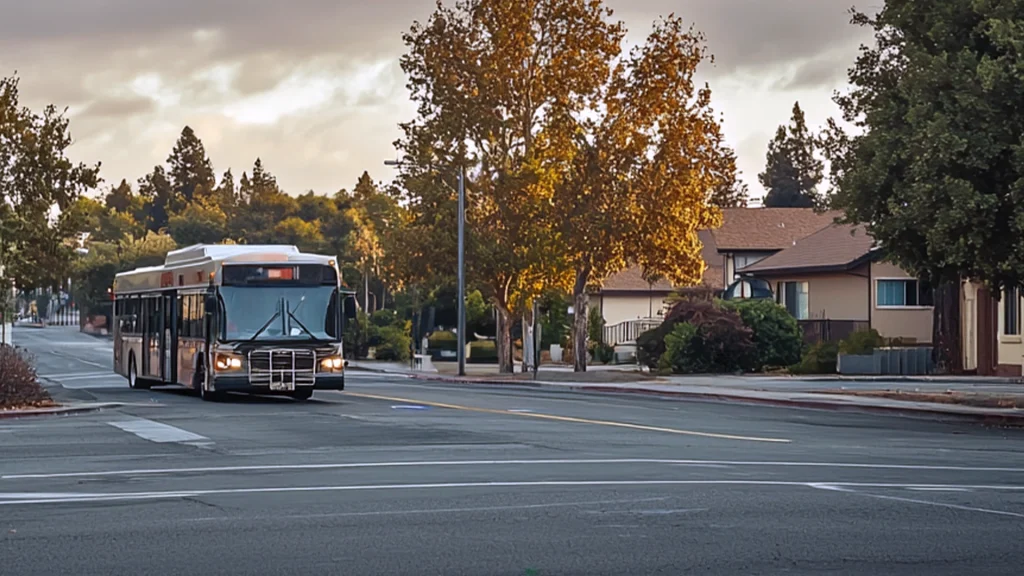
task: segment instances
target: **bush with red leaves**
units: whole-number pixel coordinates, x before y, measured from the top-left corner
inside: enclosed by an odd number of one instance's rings
[[[35,369],[26,353],[12,346],[0,345],[0,409],[32,407],[52,404],[52,400],[46,391],[39,383]]]
[[[659,327],[642,334],[637,338],[638,361],[657,371],[666,364],[662,359],[666,351],[666,337],[674,331],[677,325],[685,323],[696,327],[692,343],[685,347],[687,358],[665,358],[668,365],[689,366],[691,370],[706,373],[725,373],[750,371],[756,367],[757,351],[753,341],[753,331],[745,325],[737,312],[720,306],[698,289],[689,294],[680,294],[681,298],[674,304]]]

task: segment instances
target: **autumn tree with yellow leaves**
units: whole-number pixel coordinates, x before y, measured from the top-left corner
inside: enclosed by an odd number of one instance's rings
[[[587,113],[552,117],[551,127],[559,150],[567,151],[568,162],[562,167],[548,221],[557,234],[573,275],[574,322],[573,333],[575,370],[586,371],[588,322],[588,288],[598,286],[609,276],[633,265],[641,267],[647,280],[666,277],[678,285],[698,284],[705,270],[697,231],[721,225],[721,211],[714,204],[721,189],[735,181],[735,158],[724,144],[722,133],[711,106],[711,91],[694,80],[698,65],[708,58],[702,36],[685,26],[682,18],[671,16],[656,22],[646,42],[618,60],[608,72]]]
[[[511,321],[514,312],[556,277],[563,245],[545,217],[551,210],[557,177],[546,157],[557,152],[545,131],[549,117],[581,112],[607,77],[609,66],[619,50],[621,27],[606,20],[610,12],[595,0],[462,0],[450,8],[439,3],[426,23],[415,23],[403,38],[409,50],[400,63],[408,76],[412,98],[418,105],[418,117],[402,126],[405,135],[397,144],[409,164],[400,178],[411,205],[422,208],[437,207],[440,213],[420,213],[419,224],[431,228],[423,237],[439,260],[454,252],[455,196],[451,185],[437,182],[461,168],[467,172],[467,274],[475,284],[486,290],[499,315],[498,338],[499,370],[512,372]]]

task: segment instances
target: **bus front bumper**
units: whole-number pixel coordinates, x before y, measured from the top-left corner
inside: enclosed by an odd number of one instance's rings
[[[262,394],[286,394],[295,390],[272,390],[269,385],[252,385],[245,374],[238,375],[221,373],[214,376],[213,389],[219,392],[240,392]],[[344,373],[324,373],[315,375],[315,383],[312,387],[308,385],[297,385],[294,389],[333,390],[344,390]]]

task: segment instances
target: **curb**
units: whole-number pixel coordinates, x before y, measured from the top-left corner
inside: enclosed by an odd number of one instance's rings
[[[123,403],[102,403],[76,406],[67,406],[48,408],[43,408],[20,410],[0,410],[0,419],[28,417],[53,416],[76,414],[99,411],[103,409],[121,407]]]
[[[895,375],[891,376],[843,376],[821,377],[780,377],[796,381],[811,382],[917,382],[937,383],[963,381],[955,377],[943,376],[906,376]],[[972,382],[980,384],[1013,384],[1024,385],[1024,378],[1004,377],[973,377],[966,377]]]
[[[467,380],[454,377],[435,377],[412,375],[413,379],[470,385],[477,384],[503,386],[520,386],[586,393],[613,394],[634,394],[674,399],[685,398],[708,401],[765,405],[781,407],[898,415],[962,420],[1019,427],[1024,427],[1024,409],[1018,413],[986,413],[957,411],[953,409],[943,409],[914,406],[857,404],[827,400],[769,398],[714,392],[673,391],[644,388],[627,388],[598,384],[564,384],[536,381]]]

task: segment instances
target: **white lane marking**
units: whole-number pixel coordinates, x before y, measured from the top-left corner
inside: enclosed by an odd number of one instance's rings
[[[207,438],[176,427],[145,419],[135,419],[137,420],[108,422],[108,424],[147,440],[160,443],[177,442],[192,442],[208,440]]]
[[[41,378],[58,379],[68,379],[109,376],[115,373],[111,370],[102,372],[96,371],[65,373],[43,374],[37,376]]]
[[[728,486],[781,487],[807,487],[840,491],[847,486],[907,488],[920,485],[907,484],[833,483],[761,480],[594,480],[590,481],[499,481],[477,482],[357,485],[303,486],[207,489],[178,491],[129,492],[98,494],[94,493],[53,497],[49,494],[17,493],[13,496],[0,492],[0,505],[93,502],[155,499],[167,499],[217,495],[250,494],[373,491],[400,490],[436,490],[460,488],[578,487],[647,486]],[[1024,486],[985,486],[949,485],[955,487],[975,489],[991,488],[1009,490],[1024,490]],[[1024,516],[1013,513],[1002,513],[1015,516]],[[912,500],[886,497],[884,499]],[[925,501],[918,501],[924,504],[935,504]],[[976,511],[988,511],[983,509],[972,509]]]
[[[811,487],[877,499],[916,504],[997,515],[1024,518],[1024,514],[1006,511],[923,500],[918,499],[868,493],[848,489],[849,484],[830,483],[828,484],[819,484]],[[946,488],[958,488],[968,490],[987,487],[965,486],[947,486]],[[919,487],[905,486],[903,487],[912,490]],[[936,485],[931,488],[938,488]]]
[[[969,492],[971,491],[966,489],[960,488],[945,488],[923,487],[916,487],[914,488],[909,488],[909,490],[917,491],[934,492]]]
[[[764,461],[731,461],[667,459],[520,459],[514,460],[416,461],[362,462],[342,463],[262,465],[178,468],[107,470],[103,471],[0,475],[1,480],[159,474],[178,474],[257,471],[325,470],[334,469],[402,467],[516,465],[571,465],[594,464],[662,464],[699,467],[724,466],[836,468],[855,468],[859,469],[988,472],[1024,473],[1024,468],[947,466],[810,462]]]
[[[41,377],[61,383],[70,382],[74,382],[90,380],[110,379],[119,378],[117,379],[124,378],[112,372],[107,372],[109,373],[73,376],[67,377],[54,375],[48,376],[41,376]]]
[[[538,504],[451,508],[421,509],[378,511],[329,513],[282,515],[273,515],[274,520],[285,519],[316,519],[349,517],[407,515],[443,513],[462,513],[492,511],[507,511],[568,507],[620,504],[635,504],[668,500],[667,496],[660,498],[653,498],[618,500],[609,500],[574,502],[565,502]],[[204,518],[187,519],[188,522],[234,521],[238,518],[224,517],[208,517]]]

